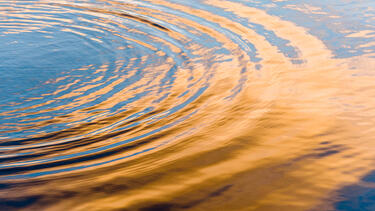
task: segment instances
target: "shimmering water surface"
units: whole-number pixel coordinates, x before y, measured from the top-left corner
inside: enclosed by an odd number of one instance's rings
[[[71,0],[0,0],[0,210],[273,210],[375,210],[375,0],[332,0],[326,1],[290,0]]]

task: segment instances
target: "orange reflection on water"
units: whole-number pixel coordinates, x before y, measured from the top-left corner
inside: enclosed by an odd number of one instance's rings
[[[218,24],[221,28],[214,28],[195,20],[173,14],[166,16],[149,13],[150,17],[173,24],[184,24],[185,28],[191,28],[192,34],[208,34],[232,54],[227,54],[192,43],[190,39],[179,32],[162,32],[174,39],[177,43],[171,43],[163,37],[151,34],[149,39],[167,46],[176,58],[167,58],[157,66],[146,66],[141,79],[110,96],[96,105],[47,120],[36,118],[27,120],[39,120],[34,129],[53,123],[71,123],[70,128],[54,136],[41,132],[37,137],[46,137],[21,146],[9,147],[9,151],[33,153],[40,146],[40,159],[47,159],[62,156],[58,162],[68,162],[62,167],[73,170],[61,171],[61,165],[48,166],[48,171],[55,172],[31,179],[23,184],[10,180],[15,186],[0,190],[0,194],[12,198],[24,198],[40,196],[39,202],[26,207],[31,210],[183,210],[295,210],[330,209],[335,198],[335,191],[348,184],[357,182],[365,175],[373,170],[372,164],[375,157],[370,150],[375,145],[373,124],[374,110],[373,76],[370,71],[375,68],[375,59],[369,55],[347,58],[334,58],[334,54],[323,41],[309,33],[307,29],[268,13],[263,10],[224,0],[207,0],[203,2],[252,22],[261,24],[265,30],[272,31],[276,36],[286,40],[298,51],[298,59],[304,62],[296,64],[261,34],[254,30],[219,14],[165,1],[148,1],[174,10],[190,13],[209,22]],[[60,100],[74,98],[74,101],[45,110],[20,114],[25,116],[83,106],[111,92],[130,78],[137,76],[139,70],[135,69],[122,77],[112,76],[103,81],[103,76],[98,76],[80,88],[70,89],[79,79],[59,87],[55,95],[66,89],[71,91],[42,105],[48,105]],[[241,42],[236,43],[228,35],[230,31],[240,40],[252,43],[261,59],[258,64],[262,67],[259,72]],[[68,156],[106,146],[117,146],[92,153],[94,158],[71,163]],[[168,55],[151,44],[118,34],[115,30],[108,30],[124,40],[130,40],[148,49],[156,51],[155,55],[162,57]],[[137,101],[129,103],[124,111],[111,113],[110,109],[146,91],[151,91]],[[171,87],[163,83],[169,70],[177,69],[174,75],[174,83]],[[136,66],[135,62],[146,65],[150,57],[143,57],[129,60],[128,67]],[[355,32],[348,36],[367,38],[372,35],[372,31]],[[114,20],[101,20],[103,32],[110,25],[122,25]],[[148,105],[157,107],[153,112],[126,119],[144,110]],[[178,65],[177,58],[187,56],[192,51],[190,63]],[[107,73],[110,68],[108,64],[95,69],[94,74]],[[319,9],[305,5],[303,10],[320,14]],[[243,83],[239,92],[232,93],[239,81]],[[94,124],[86,121],[97,110]],[[97,10],[104,16],[119,13]],[[196,93],[205,88],[199,97],[189,101]],[[116,2],[104,1],[118,7],[125,6]],[[69,29],[65,31],[75,33],[83,37],[87,36]],[[120,141],[134,140],[117,147]],[[39,169],[31,169],[27,173],[39,173]],[[123,68],[121,63],[114,72],[119,72]],[[105,84],[103,88],[84,94]],[[182,51],[178,44],[186,44]],[[77,160],[88,155],[77,155]],[[36,165],[33,160],[25,165]],[[207,61],[216,61],[210,66]],[[167,97],[159,101],[165,93]],[[41,105],[23,109],[37,108]],[[62,150],[54,145],[60,145]]]

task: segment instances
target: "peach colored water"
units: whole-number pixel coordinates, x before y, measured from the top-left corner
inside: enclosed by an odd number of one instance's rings
[[[340,0],[325,1],[259,0],[45,0],[0,0],[0,210],[205,210],[273,210],[278,211],[311,210],[375,210],[375,2],[371,0],[352,1]]]

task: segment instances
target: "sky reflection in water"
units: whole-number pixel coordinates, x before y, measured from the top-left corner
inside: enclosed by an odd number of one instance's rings
[[[0,1],[0,208],[4,210],[356,210],[375,210],[374,151],[375,89],[375,2],[370,0],[356,1],[343,1],[233,0],[143,0],[67,0]]]

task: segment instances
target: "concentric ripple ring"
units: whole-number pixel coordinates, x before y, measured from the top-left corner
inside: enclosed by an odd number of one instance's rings
[[[375,53],[375,5],[367,0],[352,4],[357,10],[349,11],[347,3],[276,0],[249,1],[244,0],[37,0],[0,0],[0,177],[0,209],[53,210],[163,210],[283,210],[311,210],[329,207],[325,199],[341,194],[340,189],[359,180],[364,187],[374,185],[361,181],[375,171],[372,167],[375,156],[370,152],[375,134],[373,127],[373,73]]]

